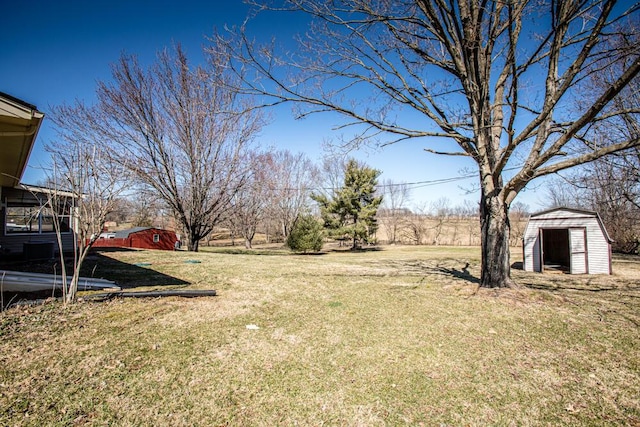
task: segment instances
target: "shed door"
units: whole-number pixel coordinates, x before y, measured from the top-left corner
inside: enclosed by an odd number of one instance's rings
[[[541,250],[541,271],[547,271],[570,272],[572,267],[570,266],[571,260],[570,235],[568,228],[540,228]]]
[[[588,272],[587,259],[586,229],[587,228],[571,228],[570,231],[571,269],[571,274],[585,274]]]

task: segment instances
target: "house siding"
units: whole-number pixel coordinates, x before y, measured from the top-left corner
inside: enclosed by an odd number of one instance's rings
[[[542,257],[540,239],[540,229],[570,229],[572,252],[571,262],[572,266],[572,272],[594,274],[611,274],[610,249],[610,242],[599,218],[595,213],[559,209],[531,217],[525,231],[523,239],[524,253],[523,267],[525,271],[542,271]],[[584,248],[586,252],[586,256],[577,245],[579,241],[579,233],[585,234]]]
[[[54,251],[58,253],[58,244],[55,234],[48,233],[44,234],[19,234],[4,236],[2,240],[2,251],[9,255],[24,253],[24,243],[41,243],[45,242],[54,244]],[[72,233],[66,233],[62,235],[63,252],[72,252],[74,248],[74,239]]]
[[[3,208],[0,212],[0,245],[3,254],[8,255],[22,254],[24,250],[24,243],[41,243],[45,242],[54,244],[54,251],[59,252],[57,237],[55,233],[48,232],[44,233],[11,233],[7,234],[5,228],[5,211]],[[74,249],[74,243],[75,241],[73,232],[61,233],[63,252],[72,252]]]

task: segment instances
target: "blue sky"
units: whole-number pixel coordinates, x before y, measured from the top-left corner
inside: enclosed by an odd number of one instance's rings
[[[97,81],[110,79],[110,64],[115,62],[123,52],[137,55],[144,64],[153,61],[157,51],[177,41],[183,45],[192,61],[201,60],[201,48],[215,29],[241,24],[249,9],[239,0],[219,1],[137,1],[105,0],[83,1],[71,0],[51,1],[36,0],[4,2],[0,19],[0,42],[2,63],[0,67],[0,90],[35,105],[46,114],[52,106],[64,103],[73,103],[76,98],[92,104]],[[466,194],[465,190],[478,180],[474,178],[446,184],[430,185],[430,181],[459,176],[465,167],[474,167],[470,161],[456,157],[437,156],[424,152],[419,142],[415,141],[397,144],[381,149],[366,149],[354,153],[355,157],[382,171],[381,179],[390,179],[396,182],[426,182],[412,190],[412,206],[422,206],[446,196],[454,206],[466,200],[478,201],[478,193]],[[285,107],[271,112],[272,123],[262,131],[261,141],[264,145],[288,149],[293,152],[304,151],[314,160],[322,155],[322,141],[340,137],[331,128],[337,123],[336,116],[314,116],[301,121],[293,121],[290,108]],[[27,183],[36,183],[43,178],[42,167],[49,159],[43,147],[56,136],[50,123],[45,119],[23,180]],[[258,20],[253,27],[255,33],[270,37],[291,37],[291,28],[304,30],[304,23],[290,21],[291,15],[271,16],[266,20]],[[535,210],[540,207],[534,187],[517,198]],[[277,32],[286,27],[287,35]]]

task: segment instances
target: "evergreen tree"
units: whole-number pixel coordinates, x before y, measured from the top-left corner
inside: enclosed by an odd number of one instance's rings
[[[305,252],[312,251],[317,252],[322,249],[323,239],[322,226],[318,220],[311,215],[306,214],[300,216],[294,223],[292,228],[287,238],[287,245],[293,252]]]
[[[311,197],[319,203],[324,225],[333,237],[349,237],[352,241],[352,249],[356,249],[361,242],[369,242],[377,228],[376,213],[382,201],[382,196],[375,196],[377,180],[381,172],[363,165],[359,165],[357,161],[349,160],[346,169],[343,187],[334,193],[332,199],[325,195],[315,195]]]

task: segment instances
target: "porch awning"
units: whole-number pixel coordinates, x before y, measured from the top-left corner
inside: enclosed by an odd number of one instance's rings
[[[38,111],[36,107],[4,93],[0,92],[0,150],[2,154],[0,158],[0,185],[4,187],[14,187],[18,185],[21,179],[43,118],[44,114]]]

